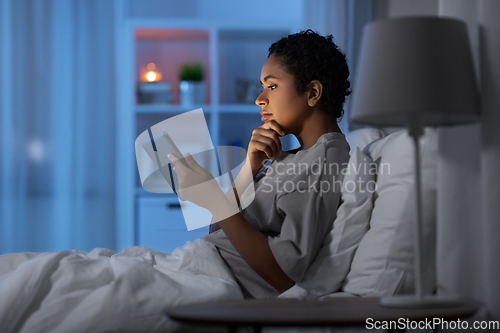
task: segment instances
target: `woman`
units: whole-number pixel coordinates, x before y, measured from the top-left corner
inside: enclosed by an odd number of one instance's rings
[[[288,289],[301,279],[317,253],[326,234],[330,231],[340,200],[340,186],[342,165],[347,165],[349,158],[349,146],[336,123],[343,113],[342,107],[350,87],[348,80],[349,72],[345,57],[333,42],[331,36],[323,37],[310,30],[285,37],[271,45],[267,61],[263,65],[260,78],[263,90],[254,103],[260,106],[263,125],[253,131],[244,168],[255,182],[255,200],[241,212],[236,211],[235,202],[226,196],[218,187],[209,172],[199,166],[188,153],[185,158],[189,168],[172,156],[179,178],[180,196],[210,210],[221,229],[205,237],[206,241],[213,243],[233,273],[246,297],[262,298],[275,297]],[[298,149],[282,152],[279,136],[294,134],[301,145]],[[243,190],[250,180],[238,176],[235,187]],[[204,190],[191,186],[204,184]]]

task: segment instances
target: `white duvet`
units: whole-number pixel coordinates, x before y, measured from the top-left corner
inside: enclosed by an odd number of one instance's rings
[[[132,247],[116,254],[108,249],[95,249],[89,253],[79,251],[36,254],[32,253],[9,254],[0,256],[0,333],[17,332],[28,333],[47,332],[75,333],[80,332],[159,332],[184,330],[182,326],[164,318],[162,309],[175,306],[212,301],[244,298],[231,273],[225,265],[213,245],[202,240],[198,240],[177,249],[170,255],[142,247]]]

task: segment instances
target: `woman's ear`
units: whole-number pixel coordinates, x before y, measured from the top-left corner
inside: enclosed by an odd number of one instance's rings
[[[322,95],[323,90],[323,86],[321,82],[317,80],[314,80],[309,83],[308,98],[308,106],[313,107],[319,102]]]

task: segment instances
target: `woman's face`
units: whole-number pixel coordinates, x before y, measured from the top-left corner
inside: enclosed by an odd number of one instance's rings
[[[294,76],[283,69],[279,63],[276,55],[271,55],[264,64],[262,68],[260,80],[264,89],[254,102],[263,109],[261,111],[262,121],[267,122],[273,120],[277,122],[284,130],[286,134],[295,133],[299,133],[304,121],[310,113],[307,97],[307,93],[299,95],[295,87]]]

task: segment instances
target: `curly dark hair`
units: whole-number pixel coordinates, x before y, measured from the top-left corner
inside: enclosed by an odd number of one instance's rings
[[[303,94],[307,90],[307,86],[311,81],[316,80],[320,81],[323,85],[323,93],[320,100],[326,112],[337,119],[341,118],[344,112],[343,107],[346,98],[350,93],[349,70],[345,56],[334,42],[332,35],[322,36],[310,29],[281,38],[269,47],[269,52],[268,57],[274,54],[285,70],[294,76],[296,89],[299,94]]]

